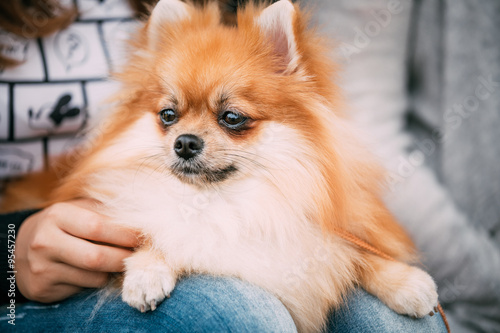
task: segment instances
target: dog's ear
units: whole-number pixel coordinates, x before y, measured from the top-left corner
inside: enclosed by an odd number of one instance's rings
[[[163,31],[162,27],[181,21],[189,15],[190,6],[187,4],[179,0],[160,0],[153,9],[147,25],[148,43],[150,47],[155,48],[155,46],[161,38]]]
[[[263,10],[256,20],[258,26],[272,45],[274,53],[280,61],[283,68],[283,74],[291,73],[295,71],[299,62],[299,55],[297,49],[296,39],[294,33],[294,23],[296,12],[293,4],[288,0],[281,0],[273,4]]]

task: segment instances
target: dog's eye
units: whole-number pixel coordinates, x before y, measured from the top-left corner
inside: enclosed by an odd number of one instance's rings
[[[177,115],[175,111],[171,109],[162,109],[159,113],[160,118],[164,125],[169,126],[173,124],[177,121]]]
[[[240,114],[230,111],[225,111],[220,119],[220,122],[225,126],[232,129],[236,129],[243,125],[247,120],[248,118],[243,116]]]

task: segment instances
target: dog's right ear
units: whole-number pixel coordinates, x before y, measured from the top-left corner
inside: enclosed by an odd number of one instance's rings
[[[190,6],[187,4],[179,0],[160,0],[153,9],[147,25],[148,43],[151,48],[155,48],[165,31],[165,27],[185,19],[189,14]]]
[[[273,48],[275,57],[280,60],[282,68],[281,72],[286,73],[292,73],[298,67],[299,59],[294,30],[294,23],[296,14],[294,5],[288,0],[280,0],[264,9],[257,19],[257,23],[263,33],[266,37]]]

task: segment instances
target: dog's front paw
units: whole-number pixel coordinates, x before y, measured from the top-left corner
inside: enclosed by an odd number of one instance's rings
[[[159,304],[167,297],[168,298],[176,283],[176,274],[163,262],[153,261],[149,260],[143,261],[139,252],[125,260],[126,270],[122,290],[122,299],[131,306],[143,312],[151,310],[154,311]]]
[[[414,267],[410,267],[410,271],[403,282],[402,280],[399,285],[394,286],[393,292],[385,300],[386,304],[398,313],[420,318],[432,312],[438,303],[438,297],[436,284],[430,276],[426,272]]]

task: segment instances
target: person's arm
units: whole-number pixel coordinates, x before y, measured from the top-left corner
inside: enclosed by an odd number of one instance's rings
[[[52,302],[64,299],[78,292],[84,288],[96,288],[105,285],[108,280],[108,273],[123,271],[123,259],[131,255],[133,247],[138,246],[138,232],[113,223],[106,217],[97,213],[98,207],[93,202],[86,200],[78,200],[53,205],[30,216],[20,226],[16,234],[15,253],[15,273],[16,283],[20,294],[28,299],[43,302]],[[10,302],[9,296],[6,301]]]
[[[356,120],[371,137],[372,146],[389,171],[389,191],[386,202],[401,223],[407,228],[418,247],[422,252],[424,264],[437,281],[441,301],[446,307],[453,331],[466,331],[481,322],[498,320],[498,310],[488,305],[499,299],[500,277],[500,249],[489,238],[486,231],[477,229],[456,206],[447,190],[438,181],[432,170],[423,163],[414,163],[409,173],[401,172],[401,161],[415,161],[423,155],[409,151],[414,138],[405,130],[407,105],[406,94],[406,49],[410,15],[410,2],[399,2],[403,9],[399,14],[392,14],[385,27],[381,27],[379,33],[363,41],[356,31],[366,31],[370,21],[378,22],[373,14],[388,9],[388,1],[366,1],[362,7],[345,1],[333,2],[321,1],[318,6],[322,11],[319,17],[331,36],[338,36],[338,31],[345,31],[337,47],[338,57],[345,65],[340,82]],[[349,46],[358,46],[359,52],[349,53]]]

